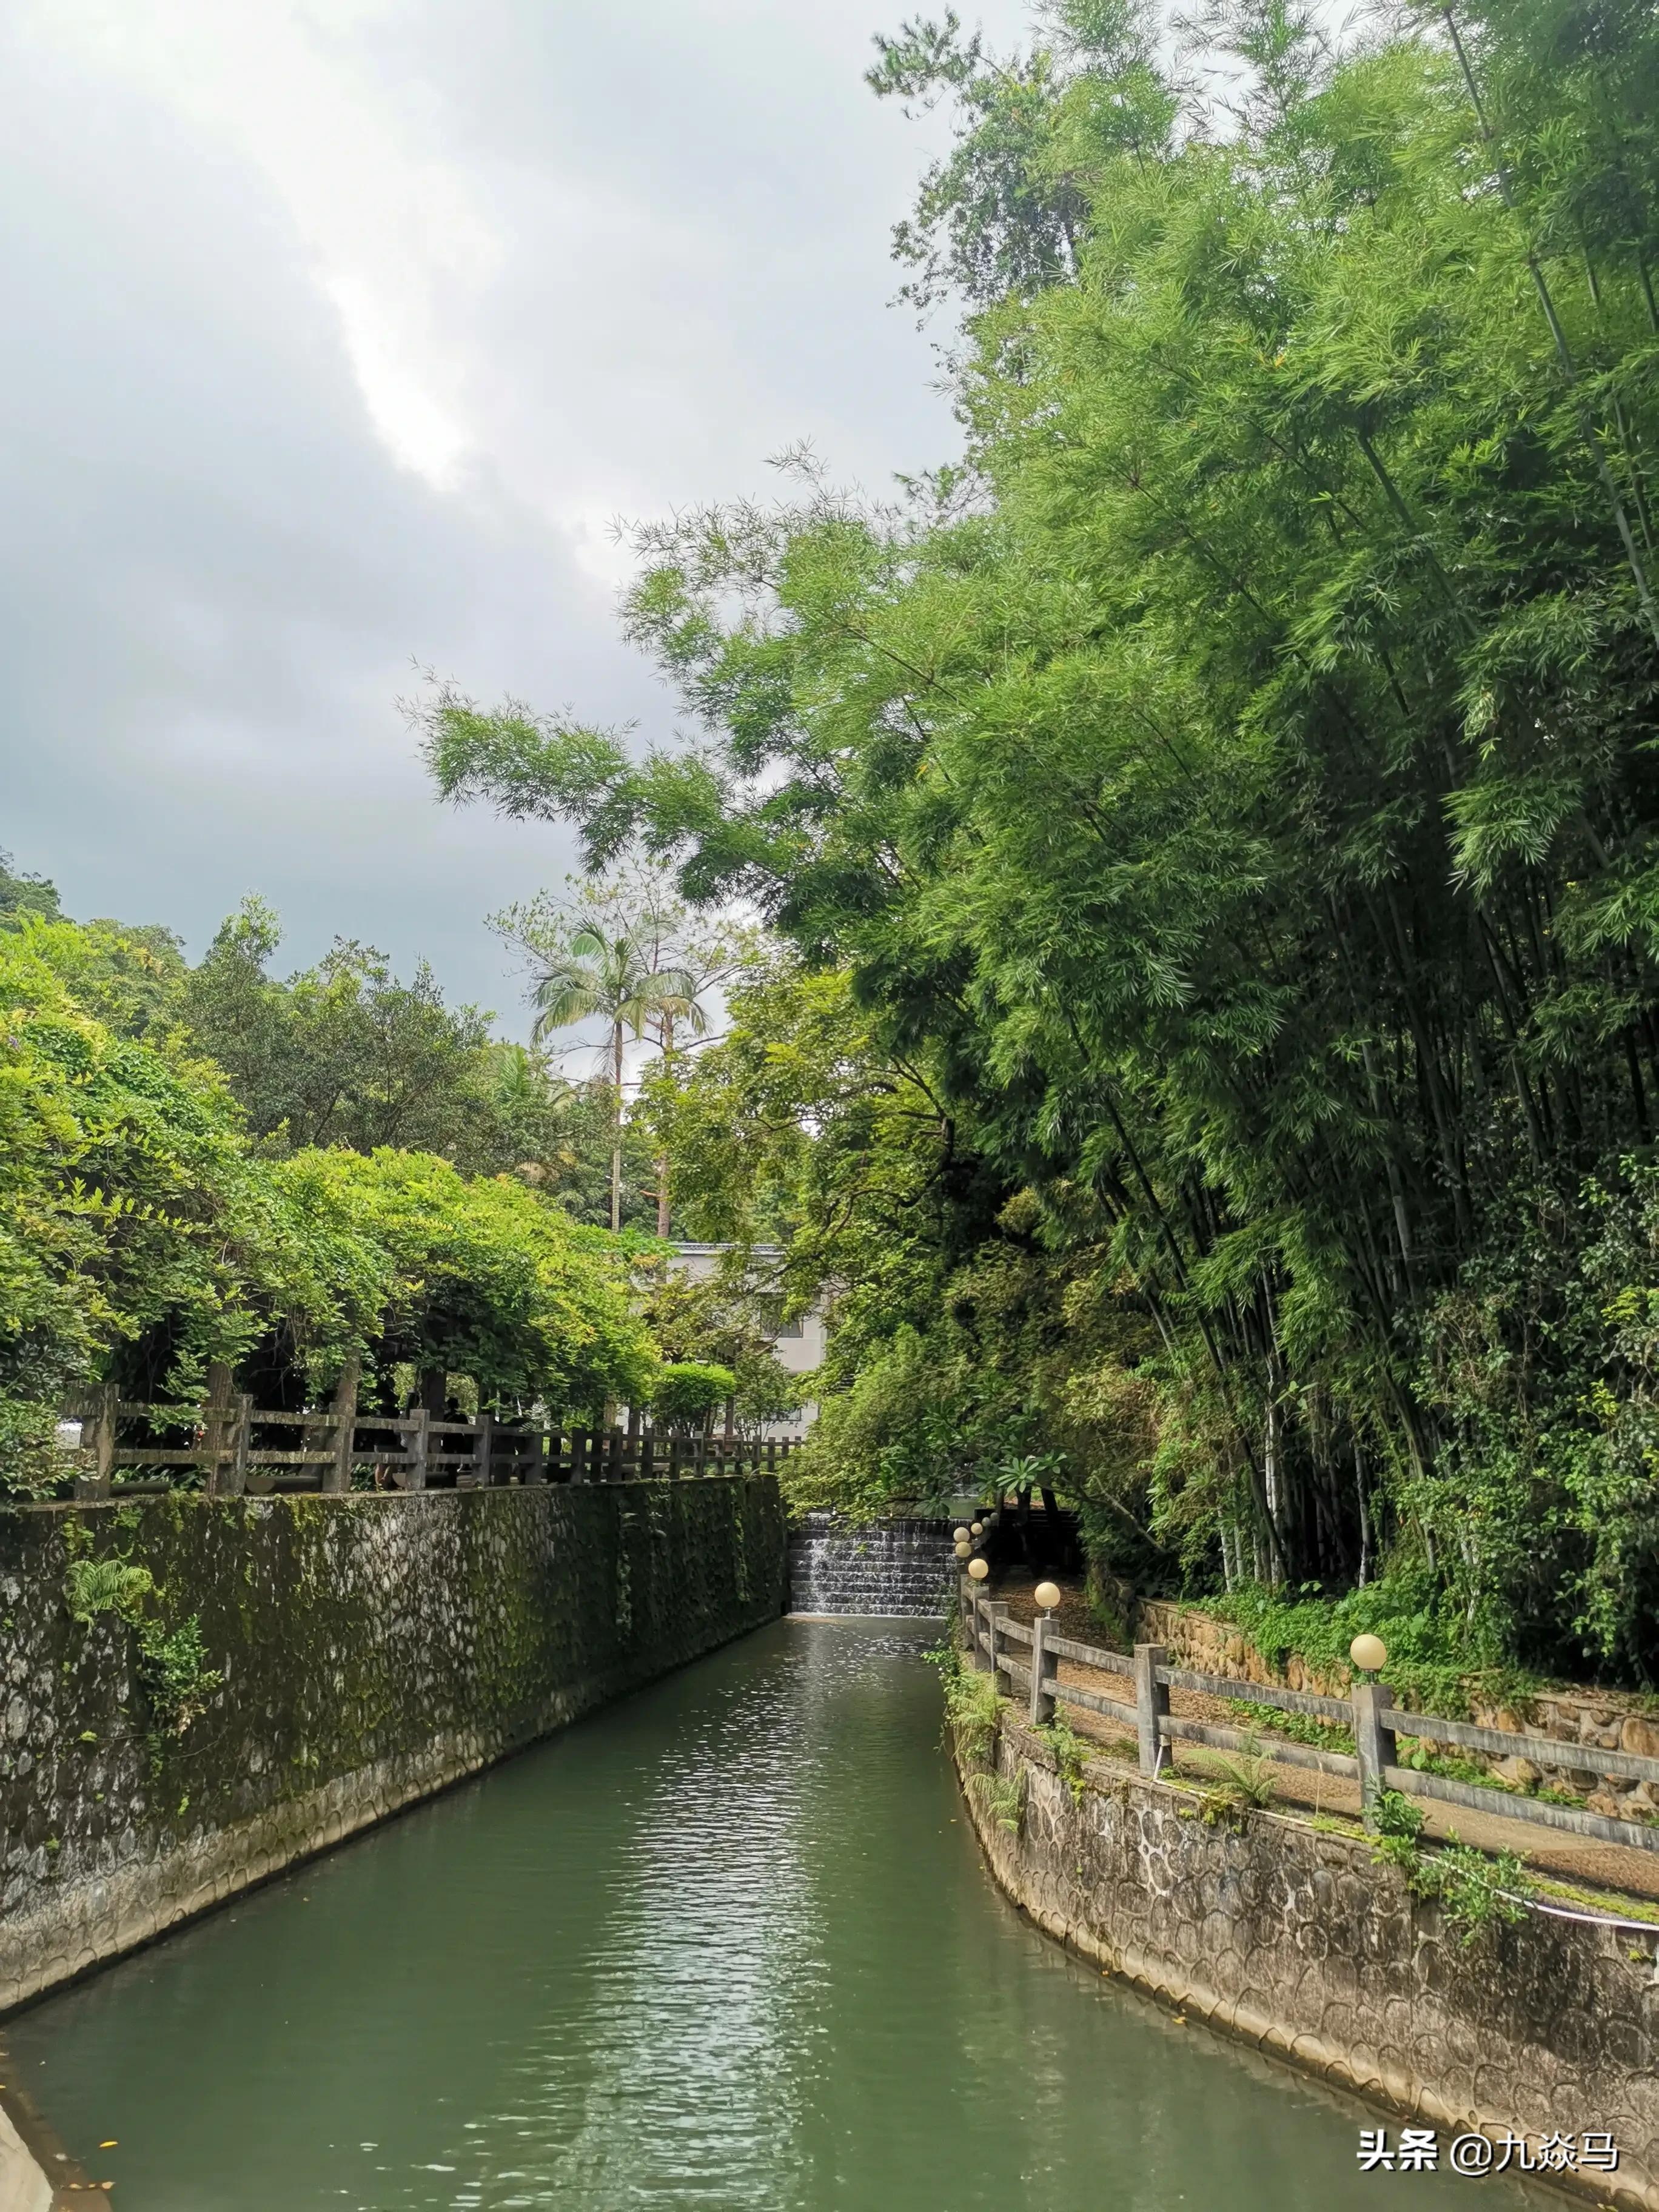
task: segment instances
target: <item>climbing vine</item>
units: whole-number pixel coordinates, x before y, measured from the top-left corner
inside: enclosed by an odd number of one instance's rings
[[[66,1530],[67,1563],[64,1589],[65,1607],[77,1625],[89,1628],[100,1615],[113,1614],[131,1630],[135,1647],[134,1672],[152,1722],[149,1737],[154,1765],[163,1738],[182,1736],[222,1683],[222,1671],[210,1667],[198,1615],[192,1612],[170,1630],[151,1608],[164,1606],[166,1595],[149,1569],[120,1553],[93,1557],[91,1533],[82,1524],[70,1522]]]

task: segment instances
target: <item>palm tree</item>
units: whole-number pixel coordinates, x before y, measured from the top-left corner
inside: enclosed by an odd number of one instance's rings
[[[613,936],[586,924],[573,932],[544,961],[530,994],[536,1013],[532,1038],[538,1044],[551,1032],[601,1015],[610,1023],[611,1069],[615,1098],[611,1193],[611,1227],[620,1227],[624,1033],[641,1037],[649,1022],[671,1024],[681,1017],[699,1029],[704,1018],[697,1000],[698,981],[686,968],[653,965],[656,949],[640,932],[624,929]]]

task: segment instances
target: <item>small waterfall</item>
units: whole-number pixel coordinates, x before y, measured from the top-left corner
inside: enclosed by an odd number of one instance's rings
[[[811,1513],[791,1532],[789,1610],[798,1613],[937,1617],[944,1613],[953,1563],[951,1522],[940,1519],[896,1519],[851,1528],[838,1522],[830,1513]]]

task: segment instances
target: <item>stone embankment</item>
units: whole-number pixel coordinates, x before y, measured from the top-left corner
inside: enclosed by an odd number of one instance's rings
[[[1619,2171],[1553,2176],[1599,2203],[1659,2212],[1659,1937],[1654,1931],[1531,1913],[1516,1924],[1488,1924],[1467,1943],[1434,1903],[1413,1898],[1397,1869],[1376,1863],[1366,1841],[1263,1811],[1206,1812],[1199,1795],[1092,1761],[1074,1789],[1038,1735],[1005,1717],[994,1752],[997,1796],[969,1773],[965,1798],[988,1862],[1006,1894],[1067,1947],[1200,2020],[1441,2133],[1526,2136],[1533,2157],[1546,2137],[1607,2131],[1620,2148]],[[1018,1792],[1017,1832],[998,1818]]]
[[[1570,1747],[1578,1743],[1659,1759],[1659,1719],[1635,1693],[1563,1689],[1542,1690],[1519,1707],[1484,1697],[1471,1685],[1469,1717],[1480,1725],[1510,1732],[1534,1734],[1559,1741],[1565,1749],[1559,1765],[1540,1766],[1523,1758],[1491,1762],[1492,1773],[1504,1781],[1529,1785],[1538,1783],[1584,1795],[1588,1810],[1616,1818],[1639,1819],[1659,1812],[1659,1790],[1649,1783],[1601,1777],[1572,1764]],[[1291,1654],[1281,1667],[1273,1665],[1238,1628],[1205,1612],[1170,1601],[1141,1599],[1133,1603],[1131,1640],[1161,1643],[1176,1662],[1202,1671],[1340,1697],[1350,1693],[1351,1669],[1323,1669]]]
[[[408,1494],[222,1499],[185,1496],[0,1513],[0,2011],[88,1969],[783,1611],[787,1526],[776,1480],[763,1474],[695,1481],[554,1486]]]

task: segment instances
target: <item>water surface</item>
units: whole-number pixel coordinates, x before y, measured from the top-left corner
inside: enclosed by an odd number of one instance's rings
[[[1468,2202],[1474,2185],[1448,2175],[1359,2174],[1357,2130],[1376,2116],[1170,2015],[1066,1956],[1020,1918],[989,1885],[939,1746],[939,1687],[919,1655],[931,1632],[894,1622],[782,1622],[700,1662],[9,2023],[14,2076],[93,2173],[114,2177],[116,2212],[434,2212],[708,2208],[708,2212],[1352,2212],[1407,2197],[1415,2212]],[[1478,2190],[1491,2212],[1532,2201],[1496,2179]]]

